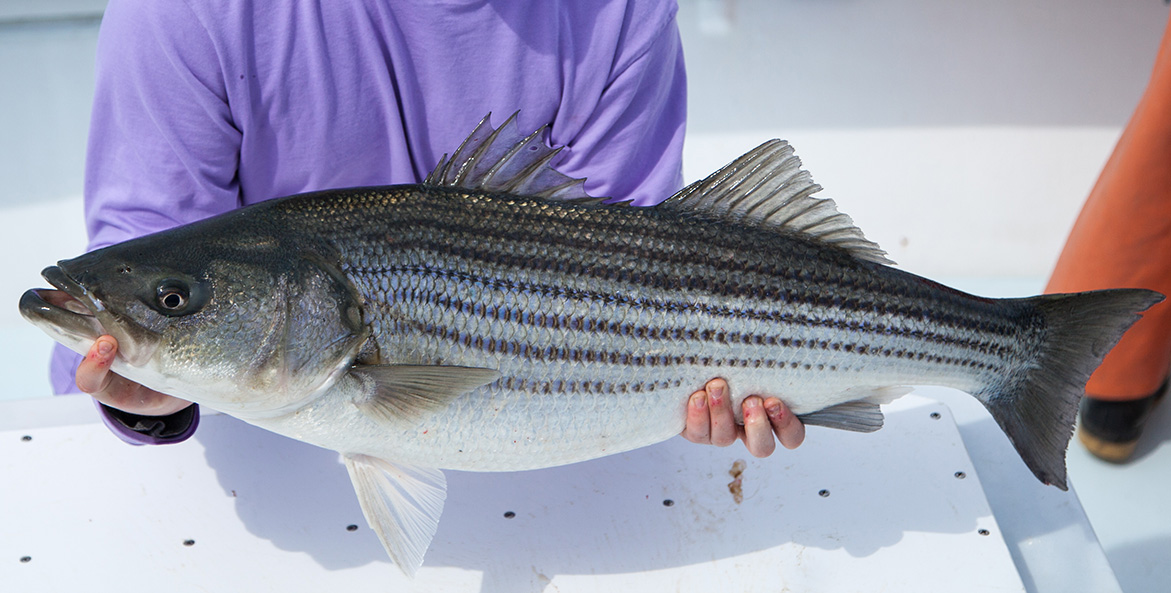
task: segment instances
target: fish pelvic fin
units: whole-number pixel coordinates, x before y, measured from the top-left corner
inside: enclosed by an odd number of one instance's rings
[[[850,217],[840,212],[832,199],[813,197],[821,188],[802,167],[792,146],[785,141],[774,139],[762,144],[709,176],[686,187],[662,203],[658,207],[694,212],[735,223],[799,235],[823,244],[841,249],[862,260],[889,265],[894,264],[879,246],[866,238]]]
[[[350,373],[365,384],[364,397],[354,402],[363,413],[378,420],[409,419],[444,409],[454,398],[499,379],[500,373],[493,369],[469,367],[434,365],[362,365],[351,368]]]
[[[352,481],[363,514],[370,526],[376,533],[392,561],[409,577],[414,577],[436,532],[446,497],[446,480],[441,470],[393,463],[382,459],[361,454],[344,454],[343,459]]]
[[[1073,433],[1079,404],[1090,376],[1122,336],[1141,316],[1141,312],[1165,299],[1160,293],[1139,289],[1116,289],[1080,293],[1042,295],[1021,300],[1042,316],[1046,328],[1033,361],[1014,376],[1007,376],[974,395],[982,402],[1005,433],[1025,463],[1041,482],[1068,490],[1065,453]]]
[[[546,144],[547,125],[525,136],[519,132],[517,122],[519,112],[515,112],[498,128],[493,128],[490,123],[491,113],[485,116],[449,159],[446,154],[425,180],[425,184],[538,197],[555,200],[595,200],[584,189],[585,178],[571,178],[552,168],[549,164],[564,147],[552,148]]]

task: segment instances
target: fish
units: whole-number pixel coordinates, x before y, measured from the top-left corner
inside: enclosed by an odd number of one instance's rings
[[[962,389],[983,403],[1038,480],[1066,490],[1065,454],[1088,376],[1143,311],[1164,299],[1158,292],[1133,288],[996,300],[967,294],[897,268],[815,184],[788,142],[772,139],[651,208],[588,196],[582,179],[566,177],[549,164],[559,151],[545,142],[546,128],[522,135],[514,115],[497,129],[489,116],[419,184],[335,189],[279,198],[63,260],[41,273],[54,288],[31,289],[20,297],[21,314],[60,343],[83,354],[102,333],[116,337],[121,348],[111,370],[150,388],[207,406],[265,429],[341,453],[363,513],[395,564],[410,576],[420,568],[442,512],[447,487],[442,470],[518,471],[575,463],[657,443],[681,433],[689,395],[715,376],[728,380],[737,406],[747,394],[776,395],[806,424],[868,433],[883,426],[881,405],[923,384]]]

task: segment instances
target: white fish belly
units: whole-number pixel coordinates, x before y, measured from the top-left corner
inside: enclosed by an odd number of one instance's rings
[[[677,435],[684,427],[688,396],[716,376],[728,379],[736,406],[748,394],[773,395],[781,398],[797,413],[806,413],[861,398],[883,387],[920,383],[943,384],[971,391],[979,386],[976,380],[936,366],[906,361],[883,364],[855,355],[807,359],[795,368],[741,368],[729,366],[686,366],[652,369],[607,364],[543,366],[545,372],[534,372],[531,363],[516,359],[495,361],[505,379],[458,397],[446,409],[382,421],[366,416],[350,402],[362,399],[360,382],[343,380],[330,392],[294,414],[255,423],[280,433],[338,451],[370,455],[402,463],[469,471],[513,471],[549,467],[592,459],[657,443]]]

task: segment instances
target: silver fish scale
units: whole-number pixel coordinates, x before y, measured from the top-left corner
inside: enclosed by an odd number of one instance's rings
[[[684,226],[664,224],[664,216],[687,216],[658,209],[630,209],[615,217],[615,209],[421,187],[392,194],[367,194],[364,199],[386,205],[383,212],[362,204],[363,217],[349,216],[345,205],[324,205],[313,216],[336,216],[334,245],[342,254],[344,271],[364,297],[365,314],[384,364],[438,364],[499,369],[501,380],[459,398],[443,412],[404,422],[402,430],[412,435],[387,457],[423,464],[473,470],[523,469],[586,459],[663,440],[682,429],[687,395],[715,376],[727,377],[738,399],[754,392],[780,396],[799,414],[861,397],[869,388],[922,383],[949,385],[972,392],[1027,359],[1038,324],[1004,302],[979,299],[799,238],[697,218]],[[354,428],[368,435],[371,446],[386,438],[385,427]]]

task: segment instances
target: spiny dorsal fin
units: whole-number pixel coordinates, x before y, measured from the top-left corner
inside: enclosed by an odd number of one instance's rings
[[[491,114],[486,115],[449,159],[446,154],[425,180],[426,184],[499,192],[561,200],[592,199],[584,190],[584,179],[574,179],[555,170],[548,165],[563,147],[549,148],[545,142],[546,125],[525,137],[519,133],[516,121],[519,112],[515,112],[500,128],[494,129],[489,122]]]
[[[778,229],[807,236],[817,241],[843,249],[861,259],[883,264],[893,264],[878,245],[868,240],[848,216],[838,211],[835,202],[831,199],[813,197],[821,188],[801,166],[792,146],[781,140],[772,140],[761,145],[704,179],[689,185],[661,204],[662,207],[699,212],[741,224]]]

